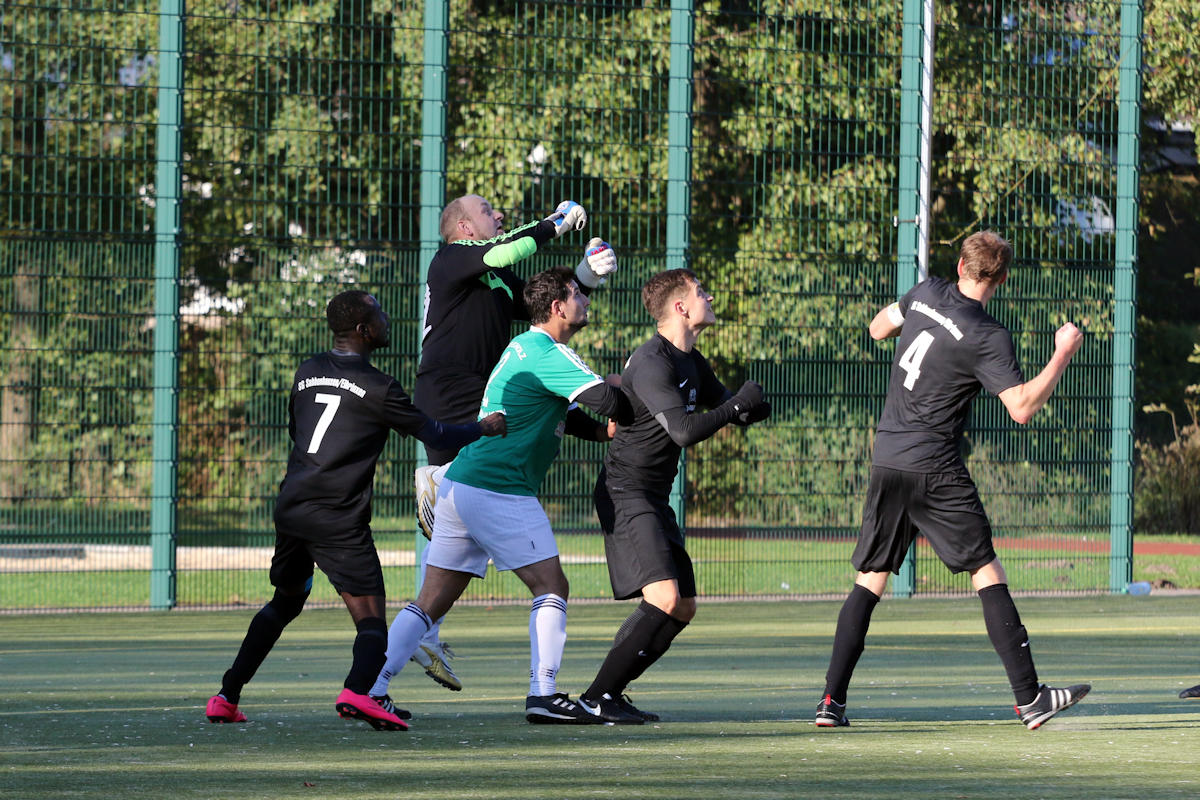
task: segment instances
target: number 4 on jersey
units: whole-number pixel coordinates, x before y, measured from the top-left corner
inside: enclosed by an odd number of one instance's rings
[[[901,356],[896,365],[906,372],[904,383],[904,388],[911,391],[921,374],[920,366],[930,346],[934,341],[934,336],[927,331],[921,331]]]

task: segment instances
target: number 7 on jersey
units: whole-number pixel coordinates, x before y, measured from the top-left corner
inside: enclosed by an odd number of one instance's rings
[[[326,406],[315,427],[307,452],[311,454],[317,453],[324,436],[333,420],[340,405],[341,397],[337,395],[319,393],[314,396],[314,401]]]

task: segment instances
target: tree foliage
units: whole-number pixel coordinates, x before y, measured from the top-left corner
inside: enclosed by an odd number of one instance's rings
[[[1195,126],[1200,120],[1200,33],[1200,9],[1188,0],[1146,0],[1144,26],[1145,37],[1144,56],[1143,113],[1153,118]]]
[[[320,313],[329,295],[348,282],[376,290],[396,321],[396,351],[380,364],[410,383],[417,344],[423,6],[415,1],[196,0],[187,4],[181,214],[180,488],[188,508],[236,508],[251,527],[263,527],[285,449],[284,391],[296,362],[327,344]],[[879,0],[702,0],[696,4],[692,76],[690,262],[717,297],[721,322],[700,343],[728,384],[753,376],[767,384],[777,414],[768,426],[722,436],[688,474],[700,517],[802,527],[848,525],[891,352],[863,335],[873,310],[898,294],[895,266],[902,25],[899,4]],[[35,299],[37,325],[19,308],[0,316],[7,413],[34,414],[6,429],[25,464],[50,464],[8,495],[92,501],[148,496],[153,216],[164,187],[155,187],[157,3],[115,2],[88,7],[30,6],[2,13],[6,44],[0,52],[0,153],[7,202],[0,205],[0,292]],[[447,38],[447,194],[485,193],[513,225],[540,217],[568,196],[590,209],[592,233],[615,243],[623,259],[620,276],[594,298],[594,324],[573,343],[591,362],[614,370],[649,331],[637,287],[663,264],[669,169],[671,6],[664,1],[606,4],[452,0]],[[1111,238],[1102,210],[1114,201],[1115,93],[1120,27],[1111,4],[1044,2],[1005,7],[963,0],[938,5],[933,271],[947,273],[964,232],[980,226],[1000,229],[1016,243],[1021,271],[999,313],[1015,329],[1022,362],[1038,365],[1049,353],[1050,332],[1065,319],[1084,320],[1095,342],[1111,336]],[[1161,0],[1147,6],[1147,102],[1182,119],[1195,114],[1195,49],[1173,34],[1196,12],[1180,0]],[[1102,398],[1051,406],[1046,428],[1016,463],[1066,452],[1094,461],[1103,445],[1074,435],[1079,425],[1105,426]],[[1008,429],[985,415],[978,420],[979,453],[1002,453]],[[533,267],[576,260],[581,242],[569,238],[546,249]],[[378,495],[398,494],[404,471],[384,468]],[[1067,396],[1084,396],[1095,387],[1069,375]]]

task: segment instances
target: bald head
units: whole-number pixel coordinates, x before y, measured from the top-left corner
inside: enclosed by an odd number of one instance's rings
[[[489,202],[479,195],[469,194],[455,199],[444,208],[440,220],[439,231],[442,238],[446,243],[462,240],[484,241],[503,233],[502,220],[504,215],[494,210]]]

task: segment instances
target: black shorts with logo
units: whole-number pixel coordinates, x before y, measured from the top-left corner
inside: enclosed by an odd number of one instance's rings
[[[284,588],[295,588],[312,579],[314,564],[325,573],[335,590],[355,596],[385,596],[384,577],[374,542],[369,527],[325,539],[313,540],[290,535],[277,531],[276,545],[270,569],[270,579],[273,586]]]
[[[975,486],[966,468],[936,473],[918,473],[873,466],[863,514],[862,528],[852,559],[853,567],[862,572],[899,572],[908,549],[918,532],[924,535],[940,559],[954,573],[973,570],[986,565],[996,558],[990,525]]]
[[[662,580],[677,580],[681,597],[697,597],[694,570],[673,510],[666,499],[644,493],[625,491],[610,491],[606,484],[606,473],[602,471],[594,491],[595,506],[605,538],[605,551],[614,598],[620,600],[641,596],[643,587]]]

